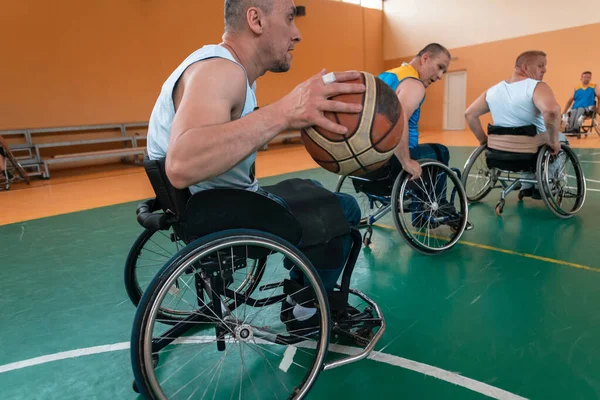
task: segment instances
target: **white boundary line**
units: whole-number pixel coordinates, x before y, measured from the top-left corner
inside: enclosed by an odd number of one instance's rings
[[[375,361],[410,370],[442,380],[465,388],[492,398],[504,400],[525,400],[525,398],[487,384],[432,366],[389,354],[378,352],[372,352],[368,358]],[[130,348],[130,342],[123,342],[115,344],[91,347],[62,352],[29,359],[0,366],[0,373],[7,372],[56,361],[116,351],[126,350]],[[349,355],[353,355],[361,350],[353,347],[331,344],[329,350],[333,352]],[[177,343],[205,343],[209,337],[195,336],[178,339]],[[310,344],[302,346],[302,342],[298,347],[310,347]],[[264,341],[265,345],[273,343]]]

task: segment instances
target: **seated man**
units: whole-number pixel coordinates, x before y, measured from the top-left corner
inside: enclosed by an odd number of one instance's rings
[[[302,39],[294,21],[296,9],[292,0],[225,0],[225,30],[222,44],[203,46],[187,57],[166,80],[150,117],[147,139],[148,154],[150,159],[166,158],[166,174],[173,186],[180,189],[188,188],[193,192],[215,188],[237,188],[257,192],[270,197],[287,208],[286,201],[260,188],[252,170],[257,151],[282,131],[316,125],[342,136],[347,133],[347,128],[331,121],[324,116],[324,112],[360,113],[362,105],[329,100],[339,94],[365,92],[365,86],[346,82],[360,78],[359,72],[335,73],[336,82],[326,85],[322,71],[299,85],[290,93],[278,101],[258,109],[255,94],[255,81],[267,72],[285,72],[289,70],[294,46]],[[330,260],[311,260],[317,269],[327,290],[332,290],[341,273],[352,243],[351,235],[345,235],[341,247],[344,255],[338,264],[332,266]],[[349,195],[329,193],[335,202],[336,196],[349,226],[357,225],[360,218],[360,210],[355,199]],[[308,320],[317,311],[296,305],[293,311],[295,318]]]
[[[590,82],[593,74],[589,71],[584,71],[581,76],[581,85],[575,88],[573,94],[568,101],[563,114],[568,114],[568,122],[565,133],[580,133],[580,120],[584,113],[592,111],[593,112],[596,108],[596,98],[600,99],[600,87]],[[572,108],[569,112],[571,105],[572,103]]]
[[[508,80],[502,81],[487,90],[469,106],[465,113],[466,119],[470,129],[482,145],[487,143],[488,148],[502,151],[522,153],[537,153],[539,147],[545,144],[551,147],[553,154],[557,154],[560,150],[559,136],[560,108],[550,87],[542,81],[546,70],[547,59],[545,53],[540,51],[528,51],[518,55],[512,75]],[[537,131],[537,135],[533,137],[506,135],[495,135],[488,137],[482,128],[480,117],[490,111],[494,126],[510,128],[524,127],[533,125]],[[521,189],[523,196],[533,196],[540,199],[539,192],[534,191],[532,183],[523,183]],[[522,174],[522,178],[533,179],[533,174]]]
[[[451,56],[448,50],[442,45],[432,42],[425,47],[408,63],[404,63],[398,67],[382,73],[378,76],[395,91],[401,104],[404,115],[404,132],[409,131],[408,135],[403,135],[401,140],[388,164],[392,177],[396,177],[403,168],[411,175],[413,180],[419,178],[422,172],[420,165],[414,160],[427,159],[434,159],[448,166],[450,157],[448,148],[440,144],[419,144],[419,129],[420,109],[425,99],[426,89],[433,83],[441,79],[449,67]],[[446,193],[446,177],[442,172],[436,180],[436,193],[442,204],[447,204]],[[417,227],[423,226],[427,223],[419,209],[413,209],[413,225]],[[469,223],[467,228],[473,227]],[[444,209],[448,211],[448,206]]]
[[[405,126],[404,132],[408,131],[409,135],[404,135],[390,162],[399,169],[400,165],[415,179],[421,175],[421,168],[415,160],[427,158],[435,159],[448,166],[449,161],[449,150],[441,144],[419,144],[419,131],[418,127],[420,116],[420,109],[425,99],[426,89],[433,83],[441,79],[443,75],[447,70],[450,62],[451,56],[448,50],[439,44],[433,42],[424,48],[408,63],[404,63],[398,67],[382,73],[378,76],[395,91],[402,106]]]

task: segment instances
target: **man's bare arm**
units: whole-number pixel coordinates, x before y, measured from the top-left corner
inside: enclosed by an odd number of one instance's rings
[[[224,59],[216,59],[196,64],[184,74],[183,93],[173,122],[166,163],[166,171],[170,181],[176,188],[184,188],[202,181],[208,180],[225,172],[261,147],[279,133],[287,129],[299,129],[306,126],[317,125],[336,133],[343,134],[347,132],[345,128],[325,118],[322,111],[351,112],[360,112],[362,106],[328,100],[337,94],[364,91],[364,85],[351,85],[338,82],[355,79],[359,76],[357,72],[336,73],[338,83],[324,85],[321,77],[324,71],[301,84],[281,100],[233,121],[231,115],[232,111],[243,106],[246,90],[246,80],[244,72],[238,65]]]
[[[536,85],[533,96],[533,101],[536,107],[542,114],[547,132],[549,136],[548,140],[550,145],[554,145],[558,144],[558,137],[560,122],[561,111],[558,102],[557,102],[551,89],[547,84],[541,82]]]
[[[465,117],[467,122],[470,129],[474,134],[478,140],[481,145],[487,143],[487,136],[481,124],[480,117],[490,111],[488,104],[486,100],[486,92],[485,92],[477,98],[468,108],[465,112]]]
[[[409,149],[409,132],[408,121],[419,105],[425,94],[425,87],[421,82],[415,79],[407,79],[399,85],[396,91],[399,100],[401,104],[404,120],[403,134],[401,140],[394,153],[406,170],[414,176],[414,174],[408,171],[411,161]]]

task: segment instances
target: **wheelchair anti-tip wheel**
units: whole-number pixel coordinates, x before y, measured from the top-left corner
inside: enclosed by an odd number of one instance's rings
[[[556,156],[552,155],[547,146],[539,153],[536,166],[538,185],[542,199],[547,207],[553,214],[562,219],[566,219],[571,217],[577,213],[582,207],[585,201],[586,193],[586,182],[583,170],[577,156],[569,146],[563,143],[561,146],[561,151]]]
[[[409,175],[404,171],[399,175],[392,190],[392,215],[397,229],[411,247],[416,250],[426,254],[436,254],[446,251],[456,244],[466,229],[468,214],[468,207],[466,194],[459,178],[452,169],[435,160],[424,160],[421,162],[422,172],[421,177],[411,181]]]
[[[291,244],[275,236],[251,230],[232,230],[206,236],[192,243],[177,253],[154,278],[141,298],[134,320],[131,342],[131,356],[136,385],[143,397],[149,399],[194,398],[274,398],[301,399],[307,394],[323,368],[330,337],[331,321],[328,301],[322,284],[309,260]],[[261,279],[255,291],[249,297],[237,291],[236,279],[246,280],[245,272],[238,277],[238,271],[248,264],[261,259],[266,259]],[[160,309],[169,308],[174,300],[189,315],[172,326],[162,324]],[[290,294],[289,289],[284,293],[290,269],[296,270],[304,280],[303,288]],[[177,281],[179,286],[175,300],[169,294]],[[301,310],[313,309],[312,315],[297,313],[296,308]]]
[[[125,287],[128,295],[133,304],[137,306],[144,292],[152,280],[165,264],[179,251],[185,247],[185,243],[179,239],[171,227],[167,230],[145,229],[138,237],[131,248],[126,260],[124,272]],[[237,269],[238,276],[245,272],[245,278],[238,281],[237,291],[249,296],[255,289],[262,275],[265,258],[253,261],[245,266],[244,271]],[[181,289],[181,283],[177,280],[166,296],[173,297],[173,301],[161,308],[160,312],[162,321],[174,323],[188,316],[189,312],[185,308],[181,310],[178,303],[174,300]]]

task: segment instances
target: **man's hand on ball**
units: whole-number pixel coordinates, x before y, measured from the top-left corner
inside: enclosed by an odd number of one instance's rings
[[[331,98],[341,94],[352,94],[363,93],[366,89],[364,84],[346,83],[360,78],[361,73],[356,71],[338,72],[334,74],[327,74],[323,70],[302,83],[280,101],[280,107],[286,118],[288,129],[300,129],[311,126],[318,126],[331,132],[342,135],[347,134],[347,128],[330,120],[324,116],[324,112],[359,113],[363,110],[360,104],[331,100]]]

